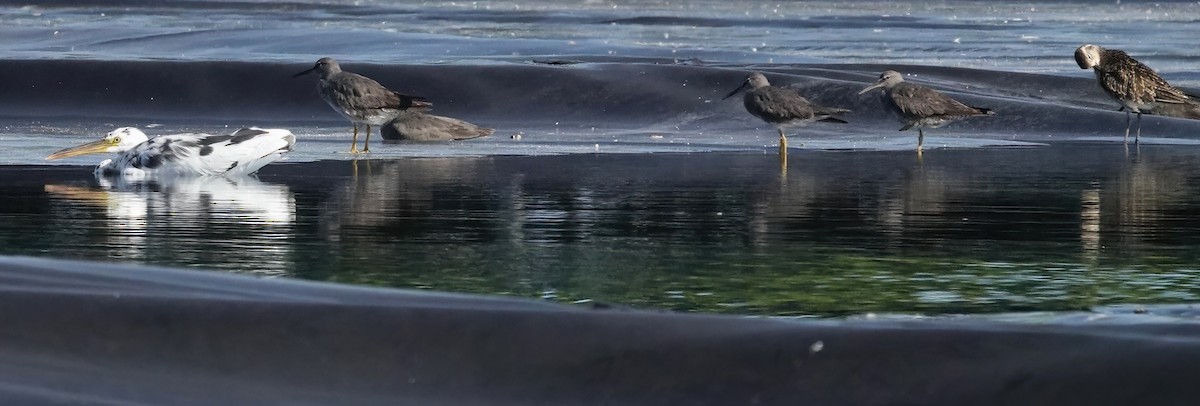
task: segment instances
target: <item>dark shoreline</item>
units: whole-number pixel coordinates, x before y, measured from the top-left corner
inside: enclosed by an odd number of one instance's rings
[[[4,293],[0,295],[0,382],[0,400],[17,403],[329,404],[840,404],[1009,405],[1179,404],[1200,395],[1193,378],[1200,370],[1200,332],[1195,322],[1110,324],[1098,321],[1072,325],[1002,323],[969,321],[792,321],[653,312],[597,310],[491,297],[351,287],[286,280],[264,280],[217,273],[0,256]]]
[[[407,93],[428,96],[434,103],[434,113],[496,128],[498,134],[527,129],[579,126],[600,128],[598,135],[605,135],[604,123],[619,122],[623,127],[643,126],[651,131],[726,133],[762,126],[733,102],[721,102],[720,97],[758,64],[691,65],[660,60],[598,57],[592,62],[570,65],[548,65],[519,61],[437,65],[357,64],[344,66]],[[9,70],[24,72],[1,86],[7,98],[0,101],[5,117],[58,120],[64,111],[76,112],[66,119],[99,121],[122,120],[188,121],[194,124],[252,122],[265,126],[321,120],[333,123],[340,121],[317,97],[312,78],[295,79],[290,76],[312,63],[191,61],[6,60]],[[935,132],[931,136],[958,134],[1027,141],[1118,135],[1114,128],[1124,125],[1124,117],[1089,78],[927,66],[904,66],[907,71],[963,100],[993,108],[998,114],[985,120],[968,120]],[[816,103],[850,109],[851,127],[806,126],[819,134],[840,131],[893,134],[900,125],[879,103],[877,97],[856,94],[890,64],[790,64],[763,69],[773,81],[797,88]],[[1196,121],[1148,116],[1143,136],[1195,139]],[[937,86],[938,80],[958,83],[954,87]]]

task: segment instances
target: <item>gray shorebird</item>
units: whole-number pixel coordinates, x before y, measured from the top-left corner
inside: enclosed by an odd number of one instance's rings
[[[727,99],[744,90],[750,89],[745,93],[743,101],[744,106],[748,112],[762,120],[775,126],[779,131],[781,153],[787,146],[786,136],[783,128],[803,125],[815,121],[845,123],[847,122],[834,116],[850,112],[845,109],[821,106],[812,103],[799,94],[796,90],[771,86],[764,75],[757,72],[750,73],[740,86],[725,96],[722,100]]]
[[[882,73],[879,80],[874,84],[861,90],[858,94],[863,94],[878,88],[883,88],[887,99],[885,104],[900,116],[905,125],[899,131],[905,131],[915,127],[919,133],[917,152],[922,150],[924,137],[923,128],[938,128],[966,117],[996,114],[990,109],[968,106],[936,90],[912,83],[905,82],[901,73],[889,70]]]
[[[1169,105],[1184,105],[1191,104],[1190,97],[1167,82],[1152,69],[1131,57],[1122,50],[1106,49],[1097,45],[1087,44],[1078,48],[1074,55],[1080,69],[1093,69],[1099,85],[1105,92],[1122,105],[1127,117],[1127,126],[1124,137],[1127,141],[1131,125],[1130,113],[1137,113],[1138,127],[1134,142],[1140,140],[1140,121],[1143,113],[1155,113],[1155,109]]]
[[[358,153],[357,138],[359,124],[366,124],[366,136],[361,152],[369,152],[369,141],[372,125],[380,126],[394,119],[403,111],[429,109],[433,104],[423,97],[405,95],[390,90],[374,80],[358,74],[343,71],[334,59],[326,57],[318,60],[314,67],[294,75],[298,77],[316,71],[319,76],[318,92],[321,98],[336,111],[354,124],[351,153]]]
[[[433,141],[454,141],[471,139],[490,135],[494,133],[494,129],[481,127],[462,120],[413,111],[404,111],[398,117],[380,128],[381,136],[386,140],[402,140],[426,142]]]

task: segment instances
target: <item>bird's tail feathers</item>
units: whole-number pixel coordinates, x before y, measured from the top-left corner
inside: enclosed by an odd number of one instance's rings
[[[830,107],[826,107],[818,106],[815,111],[819,114],[838,115],[845,114],[851,112],[851,110],[840,108]]]
[[[820,120],[818,121],[824,122],[828,122],[845,124],[848,123],[848,122],[840,118],[834,117],[827,117]]]
[[[419,110],[430,110],[433,106],[432,102],[425,98],[420,96],[413,96],[395,93],[401,100],[401,108]]]

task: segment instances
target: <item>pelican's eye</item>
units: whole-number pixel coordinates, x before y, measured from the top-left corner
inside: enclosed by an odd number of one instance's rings
[[[117,145],[115,144],[120,144],[121,140],[121,138],[119,137],[114,137],[111,141],[112,144]]]

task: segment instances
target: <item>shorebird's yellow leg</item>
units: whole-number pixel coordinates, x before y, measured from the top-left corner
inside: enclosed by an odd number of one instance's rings
[[[358,149],[357,148],[357,144],[358,124],[354,123],[353,135],[351,148],[349,152],[353,154],[355,154],[359,153]]]
[[[779,152],[779,156],[780,174],[781,178],[786,178],[787,174],[788,166],[788,154],[785,148],[780,148]]]
[[[781,177],[786,177],[787,169],[787,142],[786,137],[782,129],[779,129],[780,135],[779,149],[778,149],[780,169],[781,173]]]
[[[369,139],[372,132],[371,124],[367,124],[366,127],[366,133],[364,141],[364,147],[361,152],[365,152],[363,153],[369,152]]]

